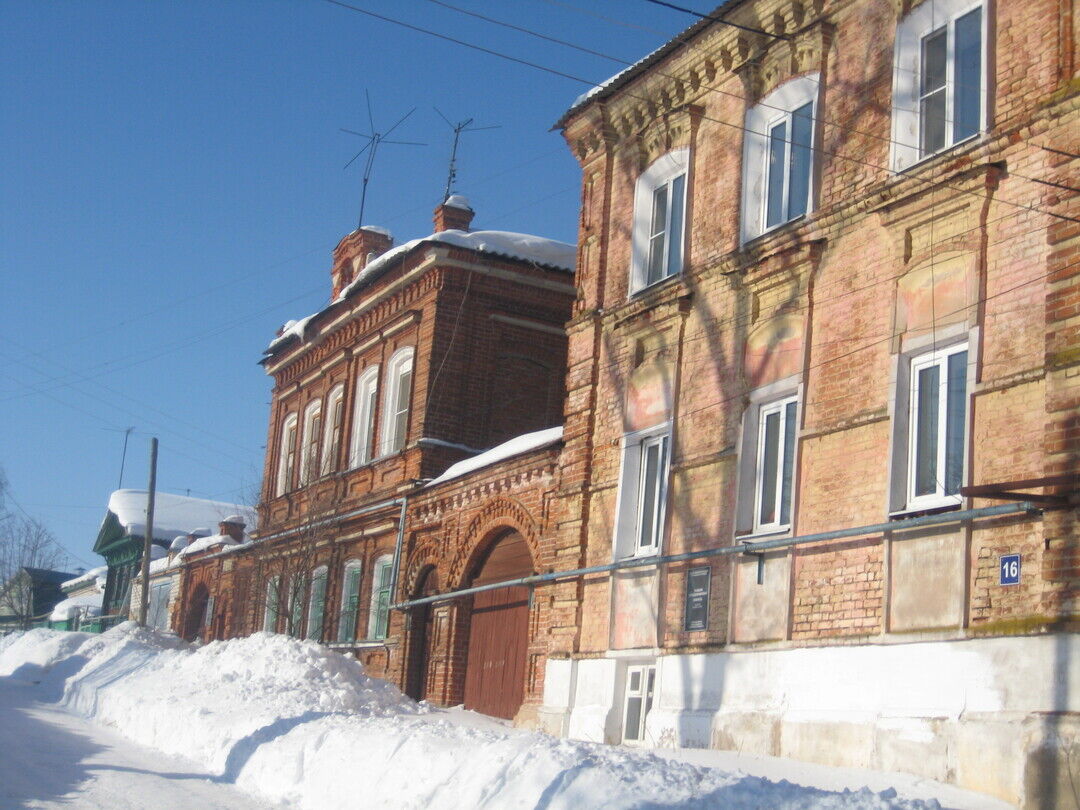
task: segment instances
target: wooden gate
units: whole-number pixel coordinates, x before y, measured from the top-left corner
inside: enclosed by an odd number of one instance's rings
[[[529,605],[529,588],[518,586],[483,592],[474,596],[471,610],[464,696],[464,707],[486,714],[512,720],[523,702],[527,656]],[[472,583],[477,586],[532,574],[532,565],[526,542],[520,534],[513,532],[500,540],[491,549]]]

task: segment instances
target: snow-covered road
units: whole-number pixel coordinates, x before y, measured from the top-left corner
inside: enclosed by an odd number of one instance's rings
[[[36,699],[36,688],[0,679],[0,782],[0,807],[4,810],[105,810],[146,810],[256,810],[275,806],[256,801],[231,785],[216,780],[192,762],[166,755],[133,743],[111,730],[90,722]]]

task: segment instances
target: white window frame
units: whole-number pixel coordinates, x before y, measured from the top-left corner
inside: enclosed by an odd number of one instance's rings
[[[685,147],[670,151],[656,160],[639,177],[636,183],[632,232],[631,294],[680,274],[685,266],[686,259],[689,170],[690,150]],[[664,238],[662,268],[659,278],[649,282],[648,271],[654,236],[662,233]],[[664,188],[668,189],[666,214],[662,232],[653,233],[653,218],[656,193]],[[680,176],[682,180],[681,198],[677,200],[681,215],[677,234],[673,233],[672,218],[676,197],[671,192]],[[673,269],[669,261],[673,244],[679,247],[678,264]]]
[[[626,667],[626,675],[624,683],[623,706],[622,741],[627,745],[644,745],[646,741],[647,718],[655,704],[657,669],[654,663],[637,665],[631,664]],[[640,701],[636,728],[630,729],[630,705],[633,700]],[[638,687],[632,688],[635,675],[638,679]]]
[[[665,534],[671,451],[671,431],[669,422],[624,436],[618,500],[616,511],[617,516],[613,548],[616,559],[641,556],[651,556],[660,552]],[[643,523],[642,519],[646,491],[642,461],[648,451],[656,446],[661,454],[662,463],[658,471],[659,479],[653,502],[651,543],[642,543]]]
[[[337,642],[342,643],[348,643],[355,642],[357,635],[357,627],[360,604],[360,595],[363,578],[363,565],[361,560],[353,559],[346,562],[343,568],[340,606],[337,630]],[[348,588],[350,577],[355,572],[356,577],[354,589]]]
[[[896,356],[894,370],[894,395],[892,405],[892,459],[890,463],[889,514],[896,515],[933,509],[955,508],[963,502],[961,494],[946,495],[944,483],[948,448],[945,440],[948,417],[948,358],[960,352],[968,352],[967,361],[963,368],[963,440],[960,451],[960,487],[968,481],[968,450],[971,439],[971,407],[975,368],[974,348],[977,338],[977,329],[972,329],[970,336],[966,330],[944,328],[934,340],[929,335],[915,341],[901,354]],[[918,414],[918,372],[932,365],[940,365],[944,373],[939,376],[939,398],[937,402],[937,462],[935,491],[925,495],[916,495],[916,453]]]
[[[393,557],[389,554],[379,556],[372,568],[372,584],[368,622],[368,638],[372,640],[381,640],[387,637],[389,629],[389,608],[393,595],[393,582],[388,580],[392,577]],[[381,633],[379,627],[381,623],[383,625]]]
[[[316,419],[321,422],[322,412],[322,399],[317,399],[307,405],[304,411],[300,458],[299,484],[302,486],[314,479],[314,468],[318,460],[318,446],[321,430],[321,424],[316,426]]]
[[[275,493],[279,496],[290,490],[293,484],[297,454],[296,441],[299,432],[297,428],[298,422],[298,416],[295,412],[289,414],[282,423],[281,442],[279,453],[279,466]],[[294,433],[290,441],[290,432]]]
[[[821,92],[818,73],[814,72],[789,80],[772,91],[746,112],[745,118],[740,236],[742,244],[814,212],[819,164],[819,99]],[[811,103],[811,151],[805,212],[790,218],[786,217],[772,226],[766,227],[768,202],[769,150],[772,129],[784,120],[788,122],[784,164],[785,169],[783,204],[786,212],[790,207],[788,183],[791,148],[791,120],[795,112]]]
[[[989,89],[991,74],[989,66],[991,56],[989,18],[989,4],[981,0],[926,0],[899,21],[894,42],[891,165],[893,171],[901,172],[918,163],[978,137],[988,126],[990,96]],[[976,9],[981,9],[980,54],[979,120],[976,132],[958,138],[954,130],[956,80],[955,22]],[[946,97],[946,129],[944,146],[934,151],[924,151],[922,140],[922,74],[923,44],[927,37],[944,27],[948,32],[945,93]]]
[[[799,374],[795,374],[762,386],[750,392],[748,405],[743,416],[739,446],[739,451],[735,532],[740,537],[785,533],[790,532],[795,516],[795,506],[797,502],[799,455],[799,439],[802,416],[802,387]],[[793,443],[791,499],[788,524],[779,522],[763,524],[760,520],[760,512],[763,477],[763,455],[764,415],[791,402],[796,404]],[[777,474],[778,518],[780,513],[779,502],[783,471],[781,446]]]
[[[338,469],[340,455],[345,424],[344,384],[339,384],[330,390],[326,399],[326,418],[324,418],[324,433],[322,447],[321,475],[326,476]]]
[[[385,392],[382,405],[383,409],[381,456],[386,456],[400,452],[406,448],[411,412],[412,384],[414,373],[414,358],[415,352],[413,347],[406,347],[398,350],[387,364],[385,379]],[[408,374],[408,391],[404,392],[407,398],[405,409],[398,409],[399,402],[403,389],[402,380]],[[404,424],[399,434],[397,428],[402,414],[404,414]]]
[[[354,403],[354,413],[350,451],[350,469],[369,463],[374,456],[376,415],[378,399],[378,388],[379,366],[375,365],[365,370],[358,379],[356,386],[356,395]]]
[[[325,622],[326,595],[328,578],[328,569],[326,565],[318,567],[313,571],[309,580],[307,600],[307,611],[305,621],[305,630],[303,637],[308,640],[321,641]],[[321,600],[318,612],[319,621],[314,623],[317,603]]]
[[[264,599],[263,632],[277,633],[278,621],[280,615],[281,593],[280,587],[281,575],[275,575],[267,578]]]
[[[754,532],[760,534],[787,531],[791,526],[794,501],[795,479],[797,468],[795,463],[798,438],[799,401],[796,394],[758,406],[755,467]],[[762,522],[761,517],[765,485],[765,470],[767,459],[765,459],[767,419],[772,414],[778,414],[780,428],[778,438],[777,456],[773,503],[776,519],[770,522]],[[788,494],[788,521],[782,521],[783,499],[784,460],[789,443],[793,445],[792,456],[791,484]],[[789,436],[787,429],[786,417],[789,406],[794,406],[794,426]]]

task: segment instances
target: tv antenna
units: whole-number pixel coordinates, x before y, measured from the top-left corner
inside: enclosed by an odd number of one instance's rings
[[[384,143],[400,145],[414,145],[427,146],[425,143],[397,140],[392,140],[387,137],[399,126],[415,112],[415,107],[403,116],[385,132],[378,132],[375,127],[370,97],[370,93],[365,89],[366,103],[370,129],[369,134],[340,127],[340,131],[367,139],[368,141],[357,154],[346,163],[342,169],[346,169],[367,151],[367,158],[363,176],[358,228],[362,227],[366,200],[366,195],[379,145]]]
[[[451,195],[453,183],[456,178],[456,157],[461,133],[502,128],[498,126],[470,127],[475,119],[471,118],[454,124],[437,108],[433,108],[451,129],[454,134],[449,162],[447,182],[443,199],[444,203]]]

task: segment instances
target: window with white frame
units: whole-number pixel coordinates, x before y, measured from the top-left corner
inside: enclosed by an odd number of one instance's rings
[[[755,504],[754,523],[755,532],[782,531],[790,526],[794,475],[794,462],[797,437],[797,396],[793,396],[759,406],[756,445]]]
[[[682,272],[684,255],[686,207],[686,193],[689,158],[689,148],[672,150],[657,160],[638,178],[635,193],[632,252],[631,290],[636,291]]]
[[[386,388],[383,406],[384,414],[383,418],[381,455],[388,455],[398,452],[404,448],[406,443],[411,399],[414,349],[407,347],[394,354],[387,366],[386,381]]]
[[[312,574],[308,600],[307,619],[305,638],[310,640],[321,641],[323,637],[323,630],[328,570],[325,566],[316,569]]]
[[[632,665],[627,667],[627,675],[625,687],[623,734],[623,741],[627,743],[644,743],[647,717],[652,707],[655,689],[656,667],[651,665]]]
[[[362,563],[358,560],[350,560],[345,564],[342,579],[341,604],[337,630],[337,641],[345,643],[355,641],[361,583],[362,579]]]
[[[927,0],[900,20],[895,41],[893,103],[893,169],[899,172],[920,160],[969,139],[985,127],[987,102],[986,81],[986,16],[983,3],[970,0]]]
[[[748,406],[744,412],[739,451],[736,520],[736,533],[741,535],[778,533],[790,530],[793,516],[797,461],[799,411],[799,375],[793,375],[770,383],[750,392]]]
[[[279,460],[279,465],[276,491],[276,495],[282,495],[293,486],[294,474],[296,463],[298,418],[296,414],[289,414],[283,424]]]
[[[263,630],[267,632],[276,632],[277,628],[280,609],[280,576],[276,575],[269,578],[266,583],[264,603]]]
[[[317,469],[319,440],[322,427],[322,404],[320,399],[309,404],[304,413],[299,476],[301,485],[306,484],[314,478]]]
[[[376,562],[373,569],[371,601],[369,615],[368,638],[373,639],[385,639],[388,631],[389,616],[392,588],[392,558],[389,554],[379,558]]]
[[[373,455],[375,421],[378,387],[378,365],[365,370],[358,379],[354,406],[353,429],[350,451],[350,467],[356,467],[371,462]]]
[[[618,514],[614,547],[616,557],[642,556],[657,553],[661,545],[664,531],[667,495],[670,438],[668,425],[624,436],[623,458],[620,479]]]
[[[325,476],[338,469],[342,434],[344,423],[344,385],[338,385],[331,390],[327,397],[327,416],[323,441],[321,473]]]
[[[742,217],[741,235],[743,243],[785,223],[800,218],[812,210],[815,179],[815,136],[816,106],[819,93],[819,75],[812,73],[790,80],[767,95],[746,113],[744,141]]]
[[[960,503],[959,488],[963,484],[968,403],[968,345],[963,343],[912,357],[907,378],[906,429],[906,507],[910,509],[929,508]]]

